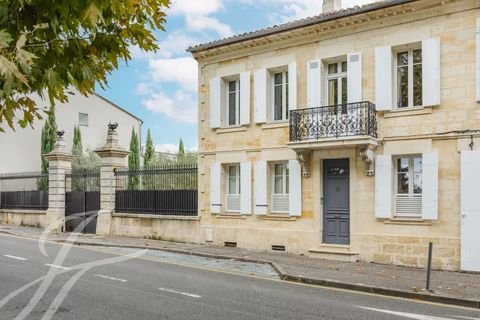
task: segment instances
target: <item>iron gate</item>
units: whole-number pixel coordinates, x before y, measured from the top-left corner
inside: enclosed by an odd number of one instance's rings
[[[65,211],[66,221],[66,231],[69,232],[75,231],[76,232],[89,233],[96,234],[97,213],[100,208],[100,169],[83,169],[81,170],[74,170],[66,175],[66,207]]]

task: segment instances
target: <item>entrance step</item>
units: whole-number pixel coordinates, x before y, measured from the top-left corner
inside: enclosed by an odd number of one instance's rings
[[[330,260],[349,262],[356,262],[359,260],[359,256],[358,252],[352,252],[349,245],[338,245],[326,244],[322,244],[317,247],[308,250],[309,254],[308,255],[309,257]]]

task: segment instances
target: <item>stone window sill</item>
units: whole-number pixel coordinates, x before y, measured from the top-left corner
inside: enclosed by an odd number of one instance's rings
[[[409,218],[394,218],[390,219],[384,220],[384,224],[393,225],[410,225],[427,226],[431,226],[434,224],[430,221],[424,220],[423,219]]]
[[[259,217],[263,220],[285,221],[296,221],[297,219],[297,217],[293,217],[286,214],[266,214],[268,215],[263,215]]]
[[[216,133],[219,134],[227,133],[242,132],[246,131],[248,129],[244,126],[237,126],[233,127],[225,127],[216,129]]]
[[[231,213],[225,212],[227,213],[224,213],[217,215],[216,216],[217,219],[246,219],[246,215],[238,213]]]
[[[287,121],[279,121],[275,122],[271,122],[262,124],[262,127],[261,125],[262,130],[265,130],[279,128],[286,128],[289,126],[289,122]]]
[[[426,107],[415,107],[407,108],[395,109],[388,111],[384,112],[383,118],[391,118],[409,116],[421,115],[430,114],[432,113],[432,109],[431,105]]]

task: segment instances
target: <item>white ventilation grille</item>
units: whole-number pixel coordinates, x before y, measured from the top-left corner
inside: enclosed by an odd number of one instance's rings
[[[239,212],[241,207],[240,206],[240,194],[227,194],[226,197],[226,211],[229,212]]]
[[[422,194],[397,194],[395,198],[395,216],[400,217],[416,217],[420,218],[422,215]]]
[[[272,212],[275,213],[288,213],[289,211],[289,195],[287,194],[273,194],[272,197]]]

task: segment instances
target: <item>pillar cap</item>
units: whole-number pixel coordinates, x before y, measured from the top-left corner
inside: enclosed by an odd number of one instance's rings
[[[45,155],[45,159],[49,161],[69,161],[71,162],[74,158],[72,154],[66,151],[66,144],[63,137],[64,133],[63,129],[62,131],[57,131],[57,140],[55,144],[54,149],[49,153]]]
[[[116,123],[113,124],[109,123],[108,127],[107,140],[106,144],[100,148],[94,151],[102,158],[111,157],[121,158],[125,158],[130,152],[121,147],[118,143],[118,135],[116,131],[118,124]]]

